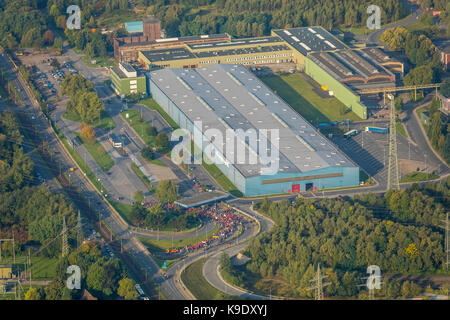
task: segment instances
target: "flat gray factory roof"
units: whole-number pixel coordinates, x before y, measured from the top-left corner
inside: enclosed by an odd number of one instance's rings
[[[280,37],[304,55],[313,52],[329,51],[347,48],[347,46],[323,28],[318,26],[311,27],[306,27],[294,28],[279,30],[274,30],[274,33]]]
[[[171,38],[163,38],[155,40],[140,42],[125,43],[125,38],[143,36],[143,32],[141,32],[131,35],[133,36],[128,37],[116,38],[120,43],[121,47],[141,45],[155,44],[162,43],[177,43],[177,42],[181,44],[185,42],[201,40],[209,39],[213,40],[216,39],[231,38],[227,33],[221,34],[204,35],[194,36],[177,37]]]
[[[230,194],[219,191],[213,191],[209,192],[206,192],[200,193],[190,197],[188,197],[175,201],[175,205],[176,204],[184,208],[189,208],[196,207],[207,204],[219,201],[225,199],[229,197],[229,195]]]
[[[369,47],[361,49],[357,50],[362,54],[360,55],[365,56],[380,64],[388,62],[399,62],[399,61],[388,55],[382,50],[380,48],[374,47]]]
[[[121,79],[126,79],[128,78],[126,74],[117,66],[114,66],[111,68],[114,73]],[[137,77],[140,77],[144,75],[138,70],[134,70],[137,71]]]
[[[221,49],[229,47],[247,45],[258,45],[263,44],[272,43],[276,44],[283,41],[280,37],[267,36],[269,37],[252,38],[238,39],[233,39],[230,41],[218,41],[214,42],[194,43],[188,44],[188,47],[193,50],[200,49],[204,49],[217,48]]]
[[[224,50],[210,51],[195,52],[194,55],[200,58],[207,57],[225,56],[234,55],[252,54],[256,53],[273,52],[285,50],[292,50],[286,45],[264,46],[255,46],[254,47],[240,48]]]
[[[151,72],[151,79],[184,114],[192,121],[202,121],[202,131],[211,128],[219,129],[225,137],[225,130],[229,128],[234,130],[241,129],[245,131],[250,130],[254,133],[261,129],[279,129],[279,140],[275,142],[275,137],[267,137],[270,141],[267,147],[267,151],[275,150],[275,143],[279,144],[279,172],[307,172],[335,166],[355,167],[353,163],[335,148],[333,144],[325,138],[313,127],[247,69],[241,65],[218,64],[195,69],[164,69]],[[253,164],[233,164],[246,177],[259,175],[262,166]],[[250,147],[245,148],[247,155],[251,152],[259,156],[260,152]],[[217,141],[213,143],[220,149]],[[236,159],[227,158],[232,162]]]
[[[367,58],[360,55],[355,50],[347,49],[345,50],[340,50],[332,52],[319,52],[311,53],[308,57],[324,69],[335,78],[340,81],[351,78],[360,78],[369,81],[381,82],[379,77],[394,77],[394,75],[376,62],[367,60]],[[372,80],[373,77],[377,78]]]
[[[171,48],[155,50],[146,50],[140,52],[151,62],[155,62],[187,59],[193,58],[197,57],[187,49],[182,47],[178,48]]]
[[[121,63],[123,67],[124,67],[127,72],[135,72],[136,70],[133,66],[126,62],[123,62]]]

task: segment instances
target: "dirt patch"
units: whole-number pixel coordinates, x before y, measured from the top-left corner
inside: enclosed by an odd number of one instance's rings
[[[399,159],[399,167],[401,175],[405,175],[416,171],[418,167],[421,172],[423,170],[425,166],[424,162],[420,161],[411,160],[403,159]]]

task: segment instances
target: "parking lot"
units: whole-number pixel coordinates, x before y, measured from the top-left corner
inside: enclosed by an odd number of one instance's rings
[[[385,184],[387,181],[388,153],[389,153],[388,142],[388,134],[364,132],[361,128],[361,124],[350,126],[350,129],[356,129],[361,131],[357,135],[347,139],[342,136],[337,136],[332,139],[335,144],[358,165],[377,180],[381,184]],[[418,168],[422,171],[425,167],[425,156],[421,150],[397,132],[398,157],[399,161],[399,170],[400,176],[414,171]],[[377,127],[387,127],[387,122],[383,125],[377,125]],[[432,171],[436,169],[428,166],[428,171]]]

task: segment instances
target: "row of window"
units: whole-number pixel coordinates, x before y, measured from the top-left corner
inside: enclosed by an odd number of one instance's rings
[[[276,54],[267,56],[249,57],[235,58],[231,58],[225,59],[225,61],[230,62],[234,61],[251,60],[259,59],[274,58],[292,56],[292,54],[290,53],[285,53],[283,54]]]

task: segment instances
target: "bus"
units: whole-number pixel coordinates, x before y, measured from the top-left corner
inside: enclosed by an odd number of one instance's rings
[[[358,134],[358,130],[353,129],[344,134],[344,136],[347,140],[348,139]]]
[[[387,128],[371,127],[367,126],[366,128],[365,126],[365,130],[366,132],[370,132],[386,134],[388,133],[388,129]]]

